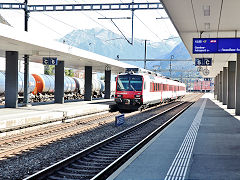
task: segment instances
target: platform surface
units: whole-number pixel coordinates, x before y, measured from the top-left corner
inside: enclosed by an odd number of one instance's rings
[[[160,180],[175,179],[198,180],[219,180],[223,179],[232,180],[240,180],[240,124],[239,117],[232,115],[233,110],[226,110],[226,106],[222,106],[218,101],[214,100],[212,94],[206,94],[180,116],[166,129],[157,136],[149,143],[137,154],[128,161],[111,176],[107,179],[126,180]]]
[[[87,101],[69,102],[62,104],[52,104],[36,105],[29,107],[7,108],[0,108],[0,131],[6,129],[31,124],[48,121],[57,120],[61,120],[67,117],[68,118],[77,117],[90,114],[106,111],[110,110],[110,106],[115,104],[114,100],[112,99],[98,99],[100,100]]]

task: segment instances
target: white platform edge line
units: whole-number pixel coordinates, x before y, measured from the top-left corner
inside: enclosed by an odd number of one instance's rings
[[[165,180],[174,179],[179,179],[179,177],[175,177],[176,173],[175,171],[179,171],[177,166],[175,165],[178,164],[179,158],[179,154],[183,153],[182,149],[186,144],[188,142],[187,140],[190,134],[192,134],[193,130],[195,132],[194,135],[193,143],[191,143],[192,145],[190,146],[193,146],[189,148],[188,155],[189,158],[185,159],[184,161],[188,160],[184,167],[179,167],[182,168],[184,168],[184,170],[183,172],[183,169],[179,170],[184,173],[180,179],[185,179],[185,177],[192,153],[195,142],[197,135],[198,130],[202,117],[206,104],[207,99],[204,99],[204,100],[192,123],[192,124],[189,129],[178,152],[173,161],[173,162],[170,167],[165,178]],[[182,161],[181,158],[180,161]],[[196,127],[196,131],[195,129]]]

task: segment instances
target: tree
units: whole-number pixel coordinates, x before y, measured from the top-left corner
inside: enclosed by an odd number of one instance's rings
[[[44,70],[44,74],[49,75],[54,75],[55,74],[54,69],[55,71],[55,66],[53,65],[45,65]]]
[[[72,69],[65,69],[65,75],[68,76],[73,77],[74,75],[74,73]]]

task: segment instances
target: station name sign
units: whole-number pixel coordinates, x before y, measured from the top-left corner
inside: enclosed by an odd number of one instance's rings
[[[58,63],[58,61],[56,57],[43,57],[43,64],[46,65],[57,65]]]
[[[240,38],[193,38],[193,54],[197,54],[218,53],[240,53]]]
[[[195,66],[212,66],[212,58],[195,58]]]

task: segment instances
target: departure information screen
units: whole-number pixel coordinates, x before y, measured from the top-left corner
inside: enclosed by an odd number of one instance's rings
[[[240,53],[240,38],[193,38],[193,54],[199,54],[216,53]]]

